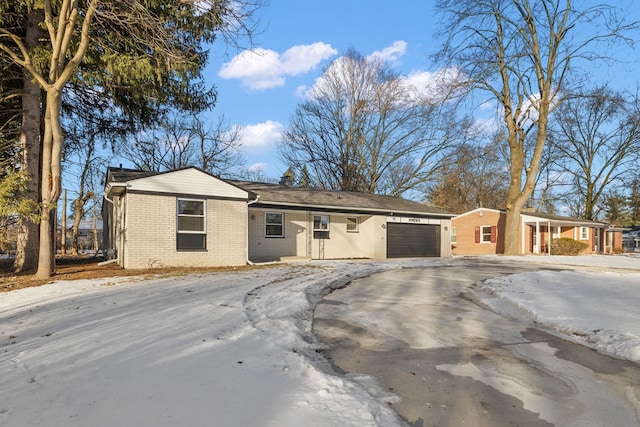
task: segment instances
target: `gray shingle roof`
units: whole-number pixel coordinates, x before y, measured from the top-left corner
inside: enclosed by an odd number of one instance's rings
[[[261,197],[255,205],[279,205],[293,207],[348,211],[364,211],[385,214],[394,214],[431,215],[449,217],[456,215],[436,207],[396,197],[384,196],[355,192],[338,191],[312,188],[290,187],[274,184],[232,180],[230,182]]]
[[[143,178],[160,174],[160,172],[150,171],[144,171],[132,169],[123,168],[119,167],[108,167],[107,174],[107,182],[127,182],[136,179]]]
[[[384,196],[355,192],[350,192],[310,188],[303,188],[256,182],[233,180],[224,180],[227,182],[260,197],[255,206],[279,206],[291,208],[312,209],[332,211],[359,212],[366,212],[390,215],[411,215],[449,217],[456,215],[436,207],[396,197]],[[149,177],[160,174],[162,172],[143,171],[118,167],[108,167],[107,182],[118,183],[125,183],[132,180]]]
[[[533,212],[529,212],[523,211],[521,215],[534,217],[547,220],[554,221],[577,222],[587,224],[602,225],[604,222],[591,220],[565,216],[542,213]]]

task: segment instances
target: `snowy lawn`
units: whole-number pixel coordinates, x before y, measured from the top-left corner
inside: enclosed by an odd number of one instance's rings
[[[403,425],[387,405],[395,397],[376,388],[372,379],[360,376],[340,377],[330,374],[311,333],[313,307],[327,291],[357,278],[392,269],[465,262],[465,258],[450,259],[300,263],[246,271],[205,274],[149,280],[125,278],[62,282],[0,294],[0,426],[176,426],[340,426],[391,426]],[[541,271],[487,281],[476,288],[476,296],[497,311],[535,322],[624,357],[638,361],[640,313],[640,258],[625,257],[576,257],[568,261],[593,266],[600,262],[636,269],[611,272],[563,272]],[[491,262],[568,262],[560,257],[488,257]]]
[[[579,271],[562,271],[542,270],[537,272],[517,274],[489,280],[476,287],[474,294],[477,300],[497,313],[529,323],[560,335],[578,343],[584,344],[620,358],[640,362],[640,255],[602,256],[591,255],[573,257],[551,256],[527,257],[527,261],[542,264],[565,264]],[[517,261],[523,259],[518,257],[490,257],[502,261]]]

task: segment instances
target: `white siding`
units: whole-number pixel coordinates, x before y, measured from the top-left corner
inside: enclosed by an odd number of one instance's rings
[[[274,209],[250,208],[249,213],[249,258],[253,261],[261,261],[280,260],[290,258],[333,259],[354,258],[364,258],[383,259],[386,255],[386,232],[384,227],[385,217],[380,216],[309,212],[311,211],[291,211]],[[265,237],[265,212],[284,212],[284,237]],[[320,239],[314,238],[313,225],[313,215],[330,215],[329,239]],[[359,217],[359,231],[355,233],[347,232],[346,219],[349,215]]]
[[[127,191],[139,191],[170,194],[188,194],[202,196],[206,196],[228,198],[237,198],[246,199],[248,196],[248,192],[234,186],[214,177],[200,171],[196,169],[190,168],[134,180],[127,183]]]

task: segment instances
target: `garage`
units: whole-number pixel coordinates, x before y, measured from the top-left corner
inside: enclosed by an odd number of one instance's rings
[[[427,224],[397,223],[387,222],[387,258],[424,257],[440,257],[440,225]]]

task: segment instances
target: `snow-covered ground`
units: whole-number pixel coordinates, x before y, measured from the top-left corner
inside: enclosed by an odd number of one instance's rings
[[[556,271],[542,269],[536,272],[518,274],[489,280],[476,287],[475,296],[482,303],[497,313],[531,323],[579,343],[584,344],[620,358],[640,362],[640,255],[608,256],[589,255],[572,257],[553,256],[527,257],[529,261],[541,264],[561,264],[575,267],[577,271]],[[519,257],[494,257],[503,261],[518,261]]]
[[[311,333],[313,306],[332,288],[342,286],[354,279],[386,270],[465,262],[464,258],[423,260],[324,262],[298,263],[241,271],[153,279],[119,278],[57,283],[0,294],[0,426],[103,426],[124,425],[147,426],[300,426],[385,426],[403,425],[387,404],[396,397],[377,390],[372,379],[361,376],[342,377],[331,374]],[[476,287],[475,296],[494,309],[566,334],[607,351],[636,361],[640,360],[640,257],[624,256],[581,257],[489,257],[490,262],[557,262],[589,266],[590,272],[540,271],[491,280]]]

